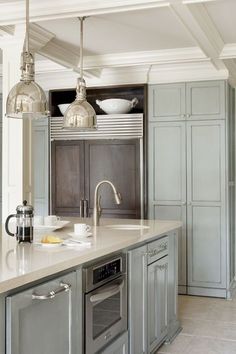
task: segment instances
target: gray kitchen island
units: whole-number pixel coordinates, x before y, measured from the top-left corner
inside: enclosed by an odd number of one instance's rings
[[[7,354],[52,354],[123,353],[137,354],[154,352],[165,341],[170,341],[178,332],[180,328],[177,314],[178,244],[178,230],[181,226],[180,222],[173,221],[141,220],[101,219],[101,226],[92,227],[92,236],[86,239],[87,243],[72,247],[63,246],[52,248],[43,247],[38,244],[17,244],[16,240],[2,233],[0,248],[1,255],[0,274],[0,311],[1,315],[0,336],[0,354]],[[90,313],[96,308],[96,318],[101,319],[109,307],[104,308],[104,294],[114,302],[122,308],[115,325],[110,321],[111,326],[121,331],[112,337],[113,332],[105,327],[102,331],[97,323],[90,324],[89,317],[96,322],[95,315]],[[96,278],[99,285],[89,297],[91,310],[87,309],[87,295],[84,284],[86,269],[92,269],[95,275],[92,284]],[[66,240],[69,234],[73,229],[73,222],[84,222],[84,219],[70,218],[71,223],[59,231],[52,233]],[[111,274],[114,284],[108,282],[108,291],[102,293],[100,284],[104,286],[104,277]],[[86,341],[94,329],[94,342],[99,350],[91,349]],[[35,240],[39,241],[43,235],[35,233]],[[108,342],[99,347],[100,338]],[[118,326],[122,317],[123,328]],[[122,270],[123,279],[118,278]],[[101,316],[97,315],[100,306]],[[91,219],[85,220],[90,225]]]

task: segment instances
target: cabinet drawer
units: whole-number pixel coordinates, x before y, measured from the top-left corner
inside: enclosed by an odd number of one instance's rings
[[[149,264],[167,255],[168,255],[168,238],[167,236],[155,241],[154,241],[148,244],[148,264]]]

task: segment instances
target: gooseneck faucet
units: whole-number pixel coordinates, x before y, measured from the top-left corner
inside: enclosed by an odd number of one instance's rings
[[[112,189],[114,194],[115,202],[117,205],[121,204],[121,195],[116,189],[112,182],[111,182],[108,180],[104,180],[100,182],[99,182],[95,188],[94,199],[93,219],[93,222],[94,226],[98,226],[102,210],[100,202],[101,198],[101,196],[98,197],[98,192],[99,188],[101,185],[106,183],[110,185]]]

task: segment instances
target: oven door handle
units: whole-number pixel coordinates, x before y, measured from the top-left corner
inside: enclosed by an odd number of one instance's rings
[[[105,300],[110,297],[118,293],[123,288],[124,284],[124,279],[114,286],[110,286],[106,287],[106,290],[102,292],[95,293],[95,294],[90,296],[90,302],[93,303]]]

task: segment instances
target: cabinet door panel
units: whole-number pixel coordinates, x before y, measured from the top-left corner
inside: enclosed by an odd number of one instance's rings
[[[140,218],[140,156],[139,152],[140,148],[139,142],[136,138],[132,140],[101,140],[85,141],[85,194],[87,199],[89,200],[90,214],[92,213],[94,198],[94,191],[97,183],[103,180],[108,180],[113,183],[122,196],[122,202],[119,206],[115,204],[113,192],[110,186],[107,184],[102,185],[100,189],[102,212],[102,216],[119,217],[136,218]]]
[[[226,259],[225,196],[225,130],[224,121],[204,122],[189,122],[187,131],[188,149],[187,169],[188,183],[188,204],[187,208],[188,230],[188,282],[189,286],[193,286],[219,288],[224,288],[226,283]]]
[[[147,293],[147,257],[145,257],[147,250],[147,246],[143,246],[128,252],[129,285],[128,303],[129,319],[129,354],[147,354]]]
[[[52,213],[60,215],[79,215],[80,200],[84,198],[84,142],[80,141],[53,141],[52,146]]]
[[[189,285],[198,284],[207,284],[214,286],[221,287],[225,285],[222,278],[221,265],[222,260],[221,247],[221,207],[211,206],[193,206],[191,209],[191,230],[189,229],[189,235],[190,247],[189,258],[191,266],[189,270],[189,275],[190,279]]]
[[[185,123],[162,123],[150,125],[150,129],[149,133],[150,139],[150,169],[151,187],[153,191],[153,199],[157,201],[173,201],[173,202],[185,200],[186,192],[185,161]]]
[[[167,256],[155,262],[148,266],[148,328],[149,352],[156,348],[167,334],[168,324],[167,302],[168,296],[168,256]]]
[[[154,121],[161,120],[159,121],[176,120],[181,120],[185,119],[185,84],[175,84],[153,85],[149,88],[150,92],[149,93],[149,109],[150,115],[149,120]]]
[[[204,82],[200,82],[188,83],[186,88],[187,106],[187,114],[189,114],[191,120],[214,119],[223,119],[226,117],[225,104],[225,82],[221,81],[208,81]]]
[[[182,230],[179,234],[179,285],[186,286],[186,135],[186,131],[185,122],[169,122],[167,123],[153,123],[149,124],[149,212],[149,217],[151,218],[167,220],[172,219],[182,221],[183,225]]]
[[[75,306],[72,310],[72,303],[75,303],[76,279],[76,272],[73,273],[31,289],[22,292],[12,296],[7,297],[7,303],[6,312],[7,318],[6,329],[7,333],[6,354],[33,354],[53,353],[62,354],[75,354],[78,352],[72,338],[76,339],[75,329],[78,325],[77,320],[77,311]],[[31,298],[33,293],[42,294],[47,294],[52,290],[60,288],[60,280],[71,286],[70,291],[64,291],[58,294],[54,298],[46,300],[36,300]]]
[[[221,151],[223,142],[222,139],[222,124],[210,124],[200,125],[196,124],[189,126],[188,139],[188,146],[191,150],[191,170],[192,174],[191,183],[191,201],[195,202],[204,201],[209,201],[219,202],[221,199],[221,163],[222,155]]]
[[[181,221],[183,224],[181,229],[178,234],[178,282],[179,286],[186,286],[186,251],[187,253],[186,244],[186,206],[164,205],[154,205],[154,218],[162,220],[174,220]]]

